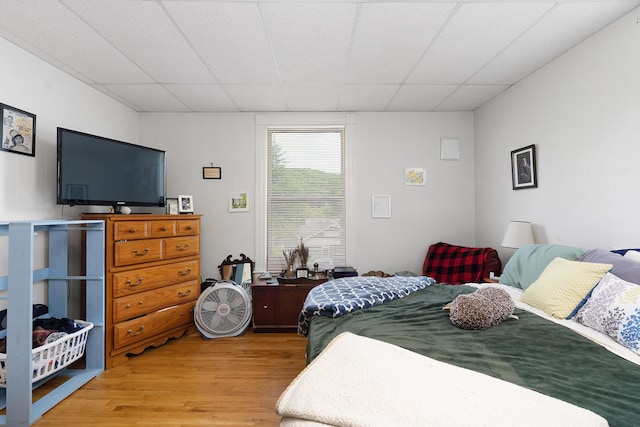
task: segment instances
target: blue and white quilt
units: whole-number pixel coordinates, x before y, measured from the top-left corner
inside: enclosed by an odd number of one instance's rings
[[[332,280],[313,288],[308,294],[299,317],[298,326],[298,333],[303,337],[307,336],[311,316],[324,316],[334,318],[362,309],[382,304],[393,300],[402,298],[436,283],[433,278],[422,276],[407,277],[403,276],[396,276],[384,278],[372,276],[358,276]]]

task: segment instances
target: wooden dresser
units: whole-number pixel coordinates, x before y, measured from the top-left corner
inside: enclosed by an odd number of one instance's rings
[[[109,369],[127,361],[129,354],[139,354],[149,347],[162,345],[171,338],[177,338],[188,332],[195,331],[193,320],[193,310],[200,293],[200,215],[157,215],[135,214],[129,215],[107,214],[84,214],[81,219],[101,219],[105,221],[105,356],[105,368]]]

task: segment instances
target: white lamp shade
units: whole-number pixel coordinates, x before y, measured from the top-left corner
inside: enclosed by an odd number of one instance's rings
[[[502,247],[513,248],[520,248],[526,245],[534,243],[532,231],[531,223],[526,221],[510,221],[501,244]]]

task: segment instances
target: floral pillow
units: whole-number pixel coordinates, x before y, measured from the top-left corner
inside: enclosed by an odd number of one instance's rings
[[[608,335],[618,342],[636,353],[640,355],[640,285],[628,282],[608,272],[593,290],[591,296],[577,313],[574,320],[584,325]]]

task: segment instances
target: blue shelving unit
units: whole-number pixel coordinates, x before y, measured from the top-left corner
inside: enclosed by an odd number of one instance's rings
[[[74,221],[52,220],[36,221],[0,222],[0,236],[8,236],[8,275],[0,278],[0,290],[8,290],[7,344],[6,389],[0,389],[0,407],[6,407],[6,415],[0,417],[0,425],[15,426],[30,426],[47,411],[104,370],[104,321],[105,317],[104,296],[104,247],[104,222],[99,220],[80,220]],[[86,283],[86,320],[95,325],[88,333],[85,354],[86,363],[83,369],[64,369],[53,375],[69,377],[66,381],[32,404],[32,390],[40,384],[32,384],[32,364],[33,282],[48,281],[49,314],[54,317],[69,317],[67,303],[68,287],[72,281]],[[68,274],[70,232],[84,233],[85,276],[72,276]],[[48,233],[48,267],[34,270],[34,237],[37,233]]]

